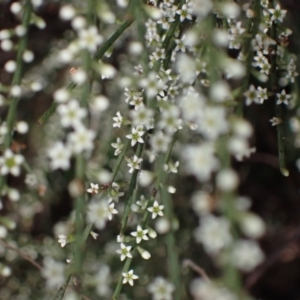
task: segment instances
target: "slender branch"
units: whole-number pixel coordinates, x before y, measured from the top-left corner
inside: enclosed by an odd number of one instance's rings
[[[38,271],[42,271],[43,267],[27,255],[25,254],[17,248],[9,244],[2,239],[0,239],[0,241],[5,247],[18,253],[18,255],[29,262],[38,269],[40,270]]]
[[[22,57],[25,50],[27,46],[28,34],[30,19],[32,11],[32,5],[30,0],[26,0],[24,5],[24,9],[22,21],[22,25],[27,31],[25,35],[21,37],[18,44],[18,48],[16,60],[16,65],[17,67],[12,80],[12,86],[20,85],[22,79],[23,67],[23,61]],[[3,143],[5,149],[9,148],[11,143],[12,137],[13,128],[16,116],[17,106],[19,101],[19,97],[11,96],[10,94],[10,99],[8,100],[9,106],[8,114],[6,119],[7,127],[7,133],[5,134]],[[1,193],[6,181],[6,176],[0,176],[0,195]]]
[[[204,279],[208,282],[210,282],[210,280],[205,271],[201,267],[196,264],[191,260],[189,259],[185,259],[183,262],[183,266],[188,267],[189,267],[196,272]]]

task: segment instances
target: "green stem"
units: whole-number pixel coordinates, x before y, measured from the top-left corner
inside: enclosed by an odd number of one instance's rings
[[[247,37],[244,42],[244,46],[242,52],[245,55],[247,55],[246,62],[246,76],[243,80],[241,88],[239,91],[240,96],[239,99],[238,104],[236,108],[236,115],[241,116],[243,115],[244,101],[244,96],[243,96],[245,92],[248,88],[249,87],[250,77],[252,65],[253,56],[253,52],[251,48],[251,42],[257,33],[259,28],[260,18],[260,1],[256,0],[253,9],[256,15],[252,22],[250,18],[247,25],[247,33],[251,32],[250,37]]]
[[[286,162],[284,142],[285,140],[283,125],[283,113],[282,104],[277,105],[276,100],[274,98],[275,108],[275,113],[276,117],[282,120],[282,122],[276,126],[277,128],[278,155],[280,171],[285,176],[289,176],[289,172],[286,166]],[[275,95],[278,90],[278,86],[277,83],[279,78],[279,74],[278,74],[276,57],[277,55],[277,43],[272,47],[273,53],[271,57],[271,78],[270,82],[271,90]],[[277,39],[277,27],[274,21],[271,28],[271,38],[276,41]],[[271,4],[274,9],[275,6],[273,0]]]
[[[102,58],[106,52],[114,43],[127,28],[132,24],[134,20],[132,17],[128,16],[127,19],[117,30],[103,45],[100,49],[99,52],[95,55],[94,60],[98,60],[102,59]]]
[[[129,186],[128,195],[128,200],[127,200],[123,215],[121,222],[121,225],[120,236],[123,236],[127,223],[131,209],[131,206],[133,201],[135,197],[134,196],[136,188],[137,178],[139,170],[134,170]],[[136,155],[137,157],[141,157],[144,146],[144,144],[139,144],[137,148],[135,156]]]
[[[114,292],[111,300],[117,300],[121,291],[123,283],[122,284],[123,278],[123,276],[120,276],[120,278],[118,282],[117,286]],[[122,273],[124,273],[128,272],[132,261],[132,258],[127,258],[127,259],[122,270]],[[134,247],[133,251],[132,252],[132,256],[134,256],[137,247]]]
[[[27,45],[29,27],[30,19],[32,11],[32,5],[30,0],[26,0],[24,7],[22,22],[22,26],[27,30],[26,34],[20,38],[18,45],[18,49],[16,59],[16,63],[17,67],[12,80],[12,86],[20,85],[21,83],[23,72],[23,54],[26,49]],[[16,117],[17,110],[17,106],[20,98],[16,97],[10,96],[9,100],[8,98],[9,108],[7,118],[6,120],[7,128],[8,129],[3,142],[5,150],[10,147],[12,139],[13,128]],[[0,176],[0,195],[6,182],[6,176]]]
[[[176,245],[174,231],[172,224],[173,219],[173,207],[172,202],[168,193],[165,186],[162,186],[160,189],[161,198],[165,207],[165,214],[169,221],[171,225],[171,229],[169,231],[166,236],[166,242],[168,257],[168,271],[171,281],[175,285],[174,300],[178,300],[182,299],[182,291],[180,277],[180,270],[178,253],[178,249]]]

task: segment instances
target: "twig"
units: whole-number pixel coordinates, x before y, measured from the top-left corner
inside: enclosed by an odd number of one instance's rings
[[[40,271],[42,271],[43,267],[27,255],[23,253],[23,252],[11,245],[4,241],[5,240],[0,239],[0,241],[5,247],[18,253],[20,257],[21,257],[25,260],[26,260],[36,267]]]
[[[210,282],[210,280],[206,273],[201,267],[196,264],[191,260],[189,259],[185,259],[183,262],[183,266],[185,267],[189,267],[197,273],[204,279],[208,282]]]

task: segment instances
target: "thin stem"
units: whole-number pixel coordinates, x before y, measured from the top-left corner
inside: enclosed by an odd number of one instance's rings
[[[249,86],[250,77],[251,71],[252,66],[253,52],[251,48],[251,42],[253,38],[254,38],[258,31],[260,20],[260,2],[259,0],[255,0],[254,6],[253,9],[255,12],[255,18],[253,18],[253,22],[250,18],[247,25],[247,33],[251,32],[251,34],[244,42],[242,53],[247,56],[246,61],[246,76],[243,80],[242,85],[240,90],[239,88],[239,93],[240,95],[237,107],[236,108],[236,115],[241,116],[243,115],[244,99],[244,93],[247,89]]]
[[[20,85],[22,79],[23,71],[23,54],[26,49],[27,45],[29,27],[30,19],[32,11],[32,5],[30,0],[26,0],[24,7],[22,22],[22,26],[27,30],[26,34],[20,38],[18,45],[18,49],[16,59],[16,63],[17,67],[12,80],[12,86]],[[16,117],[17,106],[19,101],[19,97],[10,96],[9,100],[8,98],[9,108],[8,113],[6,121],[7,127],[7,133],[5,134],[3,144],[5,149],[9,148],[11,144],[13,128]],[[1,193],[6,181],[6,176],[0,176],[0,195]]]
[[[183,266],[189,267],[194,271],[198,273],[205,281],[210,282],[210,280],[205,271],[199,266],[191,260],[189,259],[185,259],[183,262]]]
[[[289,172],[286,166],[286,162],[284,142],[285,140],[283,125],[283,122],[282,122],[276,126],[277,128],[278,155],[280,171],[285,176],[289,176]],[[272,48],[271,59],[271,75],[270,84],[272,91],[274,94],[278,91],[278,87],[277,82],[278,84],[279,77],[276,58],[277,54],[277,42]],[[275,114],[278,119],[284,120],[283,113],[282,104],[277,104],[274,98],[275,108]],[[274,21],[271,28],[271,38],[276,41],[277,37],[277,26]],[[274,1],[272,2],[272,7],[275,8]]]
[[[25,254],[17,248],[9,244],[2,239],[0,239],[0,241],[5,247],[18,253],[18,255],[29,262],[34,266],[40,271],[42,271],[43,267],[27,255]]]
[[[178,251],[175,240],[174,230],[171,225],[171,229],[169,231],[166,235],[166,242],[168,257],[167,256],[168,262],[168,272],[171,280],[175,287],[174,298],[176,300],[182,299],[182,294],[181,296],[182,291],[180,279],[180,269],[179,262]],[[169,221],[172,225],[173,217],[173,207],[172,202],[168,193],[165,186],[160,188],[160,192],[163,203],[165,207],[165,214]]]
[[[129,186],[128,195],[128,200],[127,200],[123,215],[121,222],[121,225],[120,236],[122,236],[126,227],[130,212],[132,203],[134,198],[133,196],[136,188],[137,178],[139,170],[134,170]],[[137,148],[135,156],[136,155],[137,157],[141,157],[143,151],[144,145],[145,144],[139,144]]]
[[[103,45],[100,49],[98,53],[95,55],[94,60],[98,60],[102,59],[102,58],[106,52],[114,43],[128,27],[132,24],[134,20],[135,19],[128,15],[126,20],[116,31]]]

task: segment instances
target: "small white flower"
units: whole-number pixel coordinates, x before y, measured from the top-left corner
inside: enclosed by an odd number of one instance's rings
[[[140,169],[140,165],[143,160],[142,158],[138,158],[135,154],[133,158],[126,158],[126,159],[128,163],[127,165],[130,167],[129,173],[131,173],[135,170],[139,170]]]
[[[151,138],[151,148],[152,148],[154,152],[161,152],[165,153],[168,149],[168,147],[171,141],[171,139],[168,135],[164,135],[161,130],[160,132],[156,132]]]
[[[93,150],[94,146],[93,141],[96,136],[96,135],[95,131],[88,129],[83,126],[78,126],[75,131],[69,134],[67,139],[69,148],[72,149],[73,153],[78,154],[83,152],[84,151],[89,151]]]
[[[49,149],[48,150],[48,157],[49,157],[51,161],[50,162],[51,169],[53,170],[61,168],[61,169],[65,170],[69,169],[70,165],[70,159],[72,154],[69,148],[65,146],[62,142],[57,142]]]
[[[283,22],[283,18],[284,18],[287,12],[286,10],[281,9],[280,5],[278,3],[275,8],[275,9],[270,8],[269,11],[271,13],[272,17],[271,16],[271,21],[279,22]]]
[[[148,285],[147,289],[153,296],[152,300],[172,300],[172,293],[174,292],[175,288],[173,284],[167,280],[162,277],[156,277],[153,282]]]
[[[118,127],[120,128],[122,124],[123,118],[119,111],[118,111],[116,115],[118,115],[112,119],[114,120],[113,127]]]
[[[96,240],[98,238],[99,234],[95,232],[91,231],[90,230],[90,235]]]
[[[279,105],[283,103],[287,105],[288,105],[289,102],[288,101],[291,97],[291,95],[285,93],[287,92],[283,89],[281,92],[282,93],[277,93],[276,95],[278,100],[277,100],[276,104]]]
[[[111,220],[112,220],[113,214],[118,214],[118,211],[114,208],[115,204],[116,203],[111,203],[108,208],[108,219]]]
[[[132,133],[128,135],[125,136],[129,139],[131,139],[131,146],[134,146],[137,142],[142,143],[144,143],[144,139],[143,141],[142,137],[145,132],[143,131],[142,130],[142,126],[138,126],[135,128],[133,127],[132,129]]]
[[[5,175],[9,173],[10,173],[15,176],[19,176],[20,174],[20,166],[23,162],[24,161],[24,157],[22,155],[18,154],[14,154],[10,149],[6,149],[2,157],[0,157],[0,171],[1,175]]]
[[[57,110],[61,117],[61,123],[63,127],[67,127],[71,126],[76,127],[81,126],[82,122],[81,120],[87,115],[87,113],[86,109],[82,108],[79,104],[77,100],[72,100],[66,104],[61,104],[58,108]]]
[[[116,251],[116,252],[121,255],[120,256],[121,261],[125,260],[128,256],[128,258],[132,258],[132,253],[131,255],[130,251],[132,247],[131,246],[127,246],[122,243],[120,245],[121,249],[120,249]]]
[[[164,207],[163,205],[159,205],[157,201],[156,200],[153,204],[153,206],[148,208],[148,211],[152,213],[152,219],[154,219],[158,216],[156,215],[163,216],[163,211],[162,211]]]
[[[66,89],[63,88],[56,90],[53,95],[54,100],[59,103],[63,103],[68,101],[70,97],[70,92]]]
[[[136,241],[138,245],[142,240],[149,240],[148,235],[147,237],[148,229],[144,229],[144,231],[140,225],[137,226],[137,231],[131,233],[132,236],[136,237]]]
[[[118,142],[114,143],[111,144],[113,148],[115,148],[114,156],[115,154],[115,156],[119,155],[122,151],[124,147],[124,144],[122,143],[120,138],[118,136],[117,141]]]
[[[73,19],[76,14],[75,8],[71,5],[66,5],[62,6],[59,12],[59,15],[61,19],[67,21]]]
[[[61,234],[62,235],[58,235],[58,243],[62,246],[60,247],[64,247],[67,243],[67,237],[65,235]]]
[[[264,100],[267,100],[268,98],[267,89],[265,88],[263,88],[259,86],[257,89],[257,96],[259,99],[259,103],[262,104],[263,104]]]
[[[98,194],[99,190],[99,186],[98,184],[90,183],[90,185],[91,187],[87,189],[87,192],[93,194]]]
[[[65,266],[63,263],[56,261],[50,257],[46,257],[44,260],[44,266],[42,270],[42,276],[46,279],[47,285],[50,288],[56,288],[61,286],[65,281],[65,276],[64,274],[65,270]]]
[[[94,223],[95,227],[100,230],[104,228],[106,224],[106,222],[108,218],[108,206],[107,201],[103,200],[101,200],[98,202],[94,201],[88,204],[87,218],[88,222],[93,223]]]
[[[130,271],[126,273],[122,273],[123,277],[124,277],[123,282],[123,284],[126,284],[127,282],[132,286],[134,285],[134,281],[132,280],[135,280],[139,278],[138,276],[133,273],[133,270],[130,270]]]
[[[87,29],[83,29],[79,31],[78,36],[79,34],[79,40],[78,42],[81,49],[86,49],[93,53],[96,51],[98,45],[100,45],[103,41],[103,37],[99,34],[97,29],[95,26],[91,26],[91,27]]]
[[[281,119],[277,117],[273,117],[273,118],[268,121],[270,121],[272,126],[275,126],[283,122],[282,121]]]
[[[264,255],[257,243],[253,241],[243,240],[239,240],[233,248],[232,255],[231,260],[232,258],[232,263],[238,268],[243,271],[248,272],[252,270],[262,262],[264,258]]]

